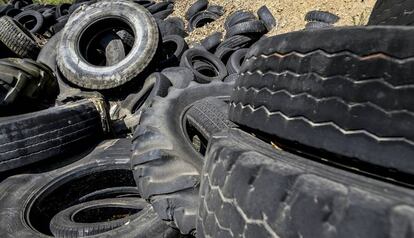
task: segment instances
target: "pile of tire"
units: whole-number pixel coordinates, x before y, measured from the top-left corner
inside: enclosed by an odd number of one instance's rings
[[[195,1],[185,14],[185,20],[170,16],[174,10],[174,1],[128,0],[77,1],[72,4],[44,5],[25,0],[12,0],[0,9],[0,237],[279,237],[283,238],[304,237],[412,237],[414,217],[413,163],[414,151],[414,101],[410,99],[414,89],[414,13],[414,5],[409,1],[378,0],[367,26],[334,27],[339,17],[328,12],[312,11],[304,17],[308,23],[304,30],[269,37],[265,34],[276,29],[278,22],[265,5],[255,13],[237,9],[224,20],[225,33],[217,32],[189,46],[185,38],[189,32],[224,16],[224,8],[204,0]]]

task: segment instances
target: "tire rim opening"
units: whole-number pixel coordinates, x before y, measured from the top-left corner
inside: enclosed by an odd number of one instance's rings
[[[112,206],[102,207],[94,207],[83,209],[75,213],[72,218],[73,221],[79,223],[94,223],[105,222],[122,219],[123,218],[128,217],[142,210],[134,208],[126,207],[116,206]]]

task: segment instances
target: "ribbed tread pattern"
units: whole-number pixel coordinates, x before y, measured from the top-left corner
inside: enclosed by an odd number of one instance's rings
[[[101,116],[93,102],[86,100],[82,100],[72,103],[55,107],[41,111],[2,119],[4,120],[0,121],[0,171],[4,171],[10,169],[15,168],[45,159],[50,158],[68,152],[76,146],[82,145],[88,142],[92,142],[102,136],[102,128]]]
[[[413,190],[392,185],[336,169],[287,153],[279,151],[243,132],[235,129],[213,136],[206,158],[206,163],[203,170],[200,190],[201,198],[197,223],[198,237],[300,237],[302,233],[308,237],[365,237],[369,238],[394,237],[409,237],[412,233],[412,225],[414,221],[414,211]]]
[[[36,59],[40,51],[40,48],[35,39],[33,35],[29,32],[23,29],[23,26],[18,26],[19,23],[15,21],[11,18],[6,16],[0,17],[0,26],[1,24],[0,33],[0,41],[12,51],[19,56],[23,58],[27,58]]]
[[[369,20],[368,25],[414,25],[414,2],[410,0],[377,0],[372,12]]]
[[[414,134],[411,129],[414,124],[414,106],[410,95],[414,94],[414,82],[411,76],[414,72],[414,44],[405,41],[414,36],[414,32],[406,27],[363,27],[357,28],[330,29],[311,33],[307,32],[296,32],[267,39],[252,47],[242,67],[240,79],[236,82],[229,114],[232,121],[267,134],[276,140],[280,138],[339,155],[339,162],[348,164],[351,160],[363,162],[367,166],[379,166],[386,170],[392,170],[412,175],[414,171]],[[383,35],[385,39],[379,43],[370,44]],[[406,43],[401,49],[394,48],[395,44]],[[317,41],[318,36],[322,38],[330,36],[326,41]]]

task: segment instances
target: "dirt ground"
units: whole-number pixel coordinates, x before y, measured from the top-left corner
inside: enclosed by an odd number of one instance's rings
[[[216,21],[194,31],[190,35],[186,40],[190,43],[199,41],[213,32],[218,31],[224,32],[223,24],[227,16],[233,12],[242,9],[256,12],[261,6],[265,5],[269,8],[276,18],[278,22],[278,27],[267,34],[274,35],[288,32],[303,29],[305,25],[304,17],[307,12],[313,10],[319,10],[328,11],[337,14],[340,18],[339,22],[335,25],[342,26],[362,25],[367,23],[371,11],[374,5],[376,0],[231,0],[209,0],[210,5],[222,5],[225,9],[225,15]],[[175,0],[175,10],[172,16],[184,17],[185,12],[196,0]]]

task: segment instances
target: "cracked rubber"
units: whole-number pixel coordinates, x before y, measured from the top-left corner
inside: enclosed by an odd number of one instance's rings
[[[0,52],[0,57],[4,58],[12,56],[11,54],[7,54],[7,51],[10,51],[14,54],[18,56],[23,58],[27,58],[36,59],[40,51],[40,48],[34,35],[23,27],[20,23],[7,16],[0,17]]]
[[[199,174],[203,165],[202,155],[195,150],[184,130],[184,124],[183,120],[186,110],[197,101],[207,97],[229,97],[232,84],[215,81],[208,84],[200,84],[193,82],[186,88],[181,89],[171,88],[168,95],[164,98],[156,97],[151,107],[145,110],[141,117],[141,121],[136,130],[133,139],[133,152],[131,161],[135,180],[142,197],[150,201],[160,218],[169,222],[170,226],[177,227],[184,234],[194,234],[197,208],[198,204],[198,194]]]
[[[92,101],[84,99],[36,112],[16,116],[4,117],[0,119],[0,151],[1,155],[0,162],[0,172],[2,172],[43,160],[61,155],[79,147],[86,146],[95,142],[98,138],[102,138],[103,134],[103,127],[100,113],[95,105]]]
[[[373,9],[369,20],[368,25],[405,25],[414,26],[414,1],[408,0],[377,0],[377,1]]]
[[[414,69],[414,30],[410,27],[390,27],[372,26],[367,27],[321,29],[317,31],[304,31],[285,34],[260,41],[249,50],[241,70],[241,76],[235,88],[230,109],[230,120],[268,135],[265,137],[277,141],[281,139],[297,143],[304,146],[303,150],[318,155],[326,152],[334,154],[337,163],[369,171],[380,176],[389,177],[409,183],[414,171],[414,133],[410,128],[414,128],[414,106],[411,96],[414,92],[414,81],[412,77]]]
[[[355,237],[376,238],[399,237],[410,237],[412,233],[411,225],[414,221],[414,190],[345,171],[279,150],[240,130],[232,129],[212,136],[207,154],[205,165],[203,169],[200,190],[201,199],[197,219],[197,237],[277,237],[284,238],[305,237],[333,237],[342,238]]]

